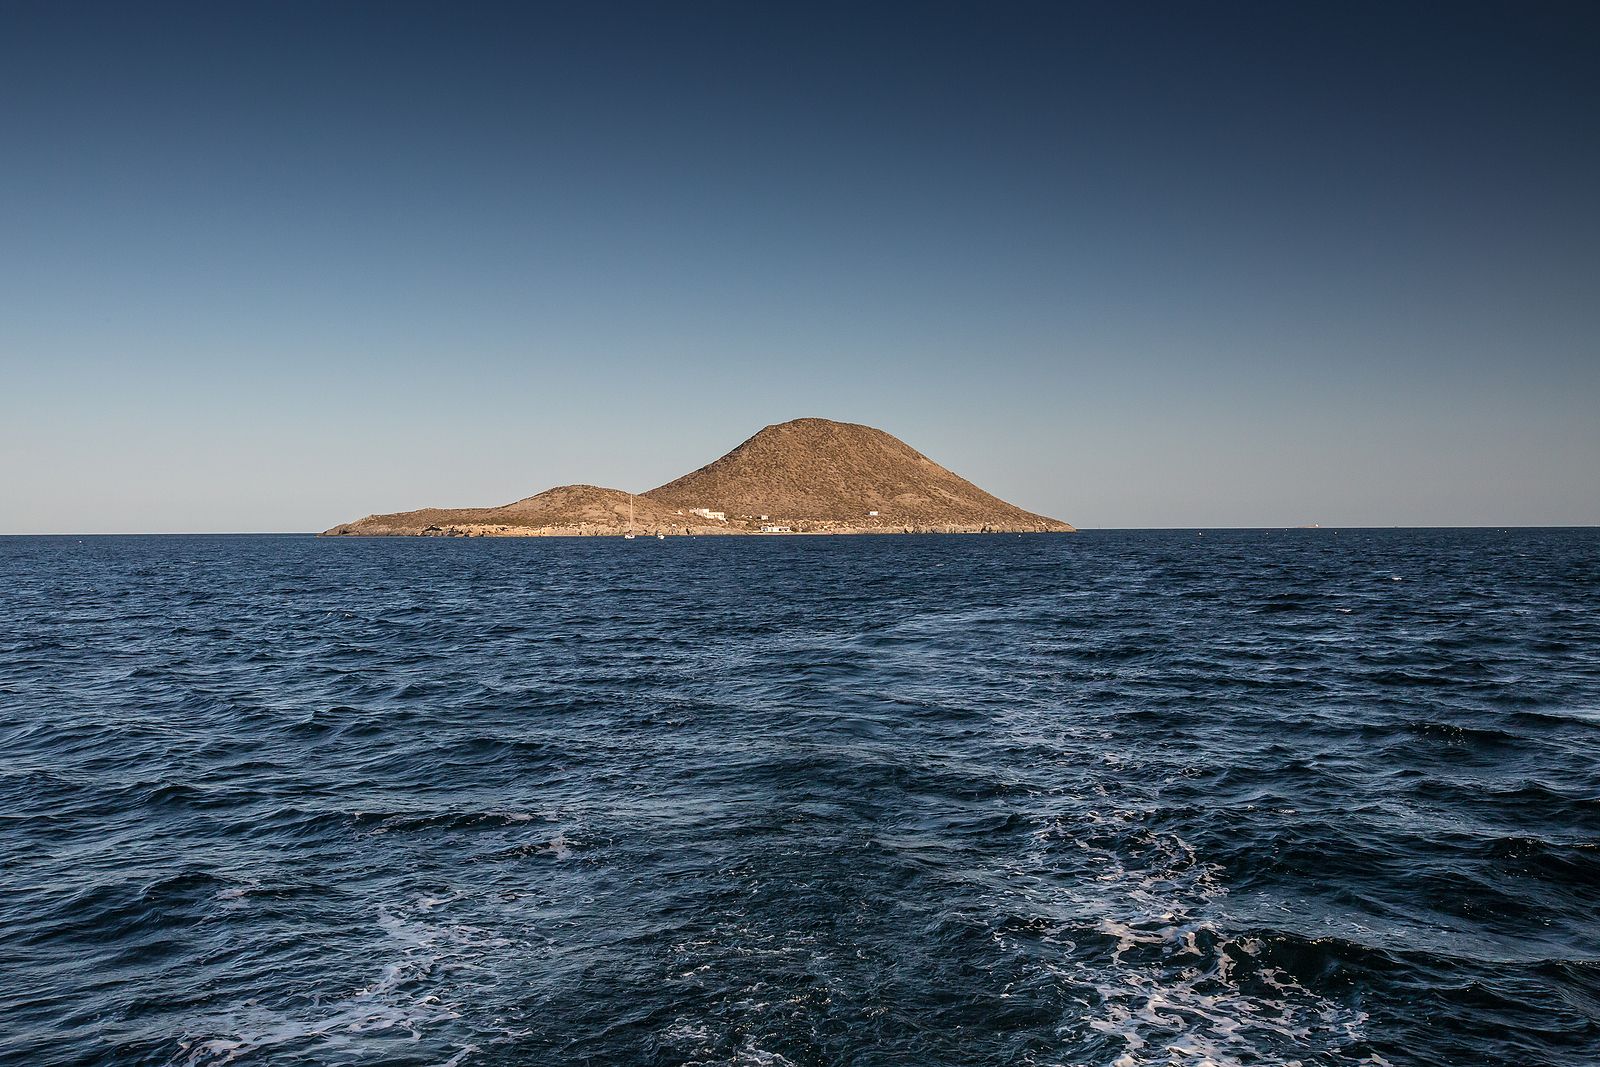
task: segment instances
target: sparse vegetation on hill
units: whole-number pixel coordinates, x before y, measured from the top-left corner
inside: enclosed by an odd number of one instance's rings
[[[868,426],[808,418],[766,427],[720,459],[661,487],[633,497],[624,491],[587,485],[562,486],[500,507],[473,509],[431,509],[370,517],[326,531],[335,535],[530,536],[619,535],[632,529],[642,534],[697,534],[961,532],[1066,532],[1074,529],[1064,522],[1027,512],[995,497],[930,460],[891,435]]]

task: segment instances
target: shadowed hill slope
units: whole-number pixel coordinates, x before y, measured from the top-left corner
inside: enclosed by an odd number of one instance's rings
[[[618,535],[633,529],[643,533],[684,534],[932,532],[1065,532],[1073,529],[1066,523],[1024,511],[981,490],[879,429],[820,419],[800,419],[765,428],[719,460],[645,494],[634,496],[620,490],[587,485],[562,486],[500,507],[424,510],[371,516],[326,531],[332,535],[525,536],[552,535]]]

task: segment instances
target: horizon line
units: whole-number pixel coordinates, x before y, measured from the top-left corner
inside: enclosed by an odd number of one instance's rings
[[[1512,524],[1480,524],[1416,525],[1322,525],[1210,526],[1077,526],[1071,531],[1041,531],[1031,534],[951,534],[939,532],[866,534],[797,534],[792,536],[846,538],[911,537],[1036,536],[1042,533],[1063,536],[1087,532],[1224,532],[1303,531],[1448,530],[1571,530],[1600,529],[1600,523]],[[161,531],[108,531],[0,532],[0,538],[166,537],[321,537],[325,532],[309,530],[260,530],[200,531],[165,530]],[[610,535],[547,535],[540,537],[506,538],[437,538],[444,540],[509,540],[524,541],[569,538],[575,539],[605,537]],[[374,540],[419,540],[423,538],[400,535],[344,535],[343,540],[353,536]]]

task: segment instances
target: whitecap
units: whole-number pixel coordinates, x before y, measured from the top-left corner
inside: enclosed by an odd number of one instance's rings
[[[397,952],[366,985],[338,999],[316,1001],[304,1010],[279,1010],[248,999],[236,1007],[195,1021],[179,1044],[174,1062],[182,1067],[223,1067],[249,1055],[312,1054],[323,1063],[330,1056],[372,1053],[371,1034],[391,1035],[408,1043],[422,1040],[426,1032],[463,1017],[465,994],[451,982],[451,975],[478,967],[486,957],[512,943],[469,924],[432,923],[400,912],[381,909],[376,924]],[[443,1067],[460,1067],[477,1046],[459,1046]],[[420,915],[453,899],[423,896],[415,906]]]
[[[1264,941],[1229,931],[1221,918],[1226,890],[1220,867],[1203,860],[1189,843],[1172,833],[1146,831],[1140,825],[1146,813],[1120,810],[1040,820],[1026,853],[1017,860],[1019,876],[1064,866],[1096,873],[1088,879],[1044,883],[1033,877],[1018,878],[1017,885],[1035,887],[1026,900],[1012,904],[1054,917],[1055,927],[1043,940],[1061,946],[1061,953],[1042,962],[1059,980],[1087,994],[1089,1011],[1063,1020],[1059,1034],[1072,1045],[1088,1031],[1121,1042],[1112,1063],[1125,1067],[1225,1067],[1260,1062],[1284,1063],[1283,1050],[1294,1049],[1313,1058],[1342,1055],[1362,1040],[1365,1013],[1316,994],[1263,960]],[[1096,827],[1094,842],[1106,842],[1108,829],[1123,828],[1110,845],[1085,842],[1081,830],[1085,822]]]

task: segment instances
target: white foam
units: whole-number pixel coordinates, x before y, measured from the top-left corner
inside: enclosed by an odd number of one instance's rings
[[[1064,1021],[1061,1034],[1068,1039],[1079,1026],[1121,1042],[1114,1067],[1224,1067],[1263,1062],[1291,1065],[1281,1057],[1286,1048],[1317,1058],[1340,1054],[1360,1041],[1365,1013],[1311,993],[1286,972],[1258,963],[1264,945],[1259,939],[1231,936],[1216,922],[1226,890],[1219,867],[1202,861],[1190,845],[1175,835],[1143,829],[1143,812],[1115,811],[1041,822],[1016,874],[1042,913],[1060,917],[1059,926],[1044,938],[1064,951],[1047,967],[1073,986],[1094,991],[1088,1015]],[[1081,881],[1041,882],[1037,872],[1064,864],[1096,875]],[[1116,839],[1114,847],[1085,843],[1078,838],[1086,823],[1096,826],[1095,840]],[[1111,942],[1096,952],[1095,934]],[[1238,973],[1249,960],[1248,983]]]
[[[325,1058],[335,1053],[347,1055],[372,1051],[361,1044],[373,1034],[389,1034],[410,1042],[422,1041],[425,1031],[461,1017],[459,992],[446,980],[451,973],[471,967],[484,956],[511,943],[477,928],[459,924],[437,924],[383,910],[376,924],[398,953],[366,985],[337,1000],[317,1002],[302,1012],[278,1010],[247,1000],[236,1009],[198,1021],[178,1047],[182,1067],[222,1067],[245,1057],[278,1049]],[[477,1046],[460,1046],[441,1067],[461,1067]],[[454,898],[421,897],[414,910],[423,914]]]
[[[558,833],[555,837],[535,850],[537,853],[549,855],[556,859],[561,860],[569,858],[572,854],[569,841],[564,834]]]

